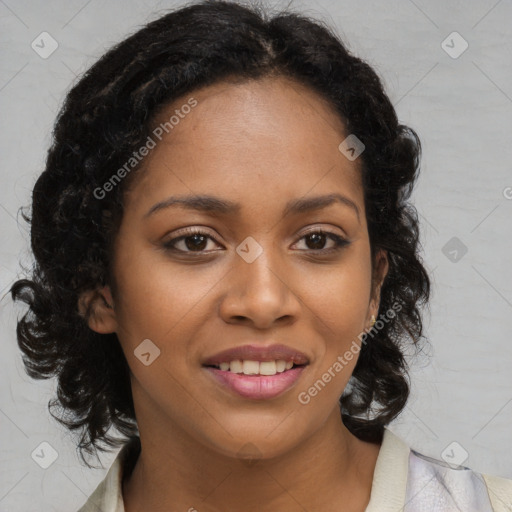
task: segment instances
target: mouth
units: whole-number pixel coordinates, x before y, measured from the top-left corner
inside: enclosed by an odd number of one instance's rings
[[[291,389],[296,383],[307,365],[292,365],[289,369],[270,375],[258,373],[244,374],[246,373],[238,373],[228,370],[223,370],[215,366],[204,366],[206,372],[212,377],[214,382],[224,390],[243,398],[254,400],[266,400],[278,397]]]
[[[304,364],[297,364],[292,361],[281,360],[262,361],[250,360],[237,360],[222,362],[218,364],[204,365],[205,367],[217,369],[226,372],[237,374],[242,374],[246,376],[272,376],[278,374],[300,367],[307,366]]]
[[[233,349],[229,349],[207,359],[202,366],[215,382],[230,393],[250,399],[257,400],[271,399],[283,394],[294,386],[302,373],[309,364],[309,360],[306,355],[283,345],[275,345],[267,347],[249,345]]]

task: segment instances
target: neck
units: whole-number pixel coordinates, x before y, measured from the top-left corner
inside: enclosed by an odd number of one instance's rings
[[[264,510],[296,511],[313,510],[342,510],[346,512],[363,512],[369,500],[375,465],[380,446],[364,442],[353,436],[343,424],[339,412],[335,410],[322,427],[295,449],[271,459],[257,459],[252,462],[225,456],[207,447],[188,433],[175,426],[160,428],[161,421],[151,421],[139,427],[141,442],[141,453],[130,476],[122,484],[126,512],[181,510],[203,512],[209,510],[243,510],[247,512],[260,512]]]

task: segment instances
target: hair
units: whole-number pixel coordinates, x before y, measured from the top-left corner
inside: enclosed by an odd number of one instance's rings
[[[363,60],[353,55],[325,23],[287,10],[271,15],[258,6],[243,6],[233,2],[203,0],[165,13],[108,50],[71,88],[56,119],[44,169],[33,187],[31,217],[23,212],[23,217],[31,226],[31,246],[35,261],[28,277],[15,282],[10,290],[13,301],[22,301],[29,307],[17,324],[17,338],[27,373],[34,379],[58,378],[56,395],[48,404],[51,415],[78,436],[77,447],[85,464],[84,452],[90,454],[116,447],[139,435],[130,386],[130,371],[116,333],[100,334],[88,328],[87,315],[80,314],[77,305],[81,293],[109,284],[115,292],[111,266],[113,243],[123,215],[123,196],[139,167],[101,199],[94,195],[145,141],[159,112],[176,99],[195,90],[222,81],[236,80],[241,82],[279,76],[290,78],[320,95],[340,117],[348,133],[354,133],[366,146],[360,157],[366,216],[372,257],[380,248],[388,252],[389,270],[380,291],[380,311],[395,311],[362,347],[354,371],[340,401],[340,413],[347,428],[362,441],[381,442],[385,426],[400,414],[410,394],[405,348],[410,346],[419,347],[423,331],[420,304],[428,304],[431,283],[420,258],[419,225],[416,209],[408,200],[419,172],[421,145],[415,130],[401,124],[376,72]]]

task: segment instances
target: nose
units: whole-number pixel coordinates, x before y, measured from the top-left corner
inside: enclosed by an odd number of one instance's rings
[[[282,325],[295,323],[300,313],[301,302],[295,290],[297,283],[291,272],[284,269],[284,264],[278,265],[274,261],[267,257],[268,252],[264,250],[262,254],[250,264],[240,258],[234,263],[234,267],[226,277],[226,289],[220,304],[220,315],[226,323],[237,323],[249,325],[259,329],[268,329],[277,324]]]

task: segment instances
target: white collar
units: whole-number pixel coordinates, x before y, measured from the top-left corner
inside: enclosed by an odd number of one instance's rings
[[[427,510],[434,512],[453,511],[454,499],[460,503],[458,496],[468,504],[463,510],[467,512],[474,510],[479,512],[490,511],[509,511],[512,504],[512,480],[490,475],[482,475],[464,467],[457,469],[450,468],[445,464],[415,452],[401,439],[386,427],[377,459],[373,477],[370,499],[365,512],[387,512]],[[127,460],[138,452],[140,439],[136,438],[121,449],[104,478],[83,506],[78,512],[125,512],[122,494],[123,469]]]

